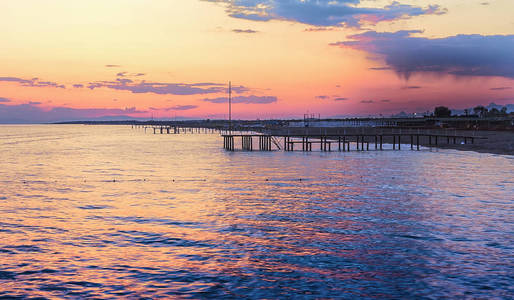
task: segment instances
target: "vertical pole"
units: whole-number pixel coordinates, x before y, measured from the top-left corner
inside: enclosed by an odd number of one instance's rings
[[[393,150],[397,149],[396,148],[396,137],[397,136],[393,135]]]
[[[401,135],[399,135],[398,138],[398,150],[401,150]]]
[[[412,151],[414,146],[413,143],[413,135],[410,136],[411,144],[411,149]]]
[[[416,137],[417,148],[418,152],[420,150],[419,137],[419,133]]]
[[[232,131],[232,127],[231,114],[231,95],[232,91],[231,86],[231,81],[229,81],[229,128],[230,132]]]
[[[380,135],[380,150],[383,150],[383,135]]]

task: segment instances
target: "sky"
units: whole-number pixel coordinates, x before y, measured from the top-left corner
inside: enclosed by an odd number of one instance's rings
[[[460,109],[493,103],[501,105],[514,103],[514,1],[510,0],[254,0],[0,0],[0,123],[47,122],[93,119],[103,116],[166,119],[192,118],[203,119],[227,119],[227,82],[232,81],[233,119],[301,118],[307,113],[323,117],[388,116],[403,111],[409,113],[431,111],[439,105]]]

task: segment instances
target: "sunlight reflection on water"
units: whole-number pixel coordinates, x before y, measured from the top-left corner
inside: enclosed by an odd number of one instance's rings
[[[0,126],[1,167],[0,172],[0,296],[61,297],[162,297],[287,298],[292,296],[392,298],[413,297],[509,297],[513,294],[514,210],[512,196],[514,185],[512,157],[445,150],[331,153],[271,152],[224,152],[219,135],[152,135],[124,126],[41,126]]]

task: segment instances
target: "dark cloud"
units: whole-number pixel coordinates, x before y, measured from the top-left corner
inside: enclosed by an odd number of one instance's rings
[[[330,98],[330,96],[324,95],[320,95],[315,97],[317,99],[325,100]]]
[[[232,31],[235,33],[241,33],[252,34],[257,33],[259,32],[251,29],[242,30],[244,29],[233,29]]]
[[[403,90],[414,89],[420,89],[423,87],[419,86],[404,86],[400,88]]]
[[[7,98],[0,97],[0,103],[4,103],[11,102],[11,100]]]
[[[82,88],[85,86],[82,84],[73,84],[73,87],[76,88]]]
[[[490,90],[508,90],[512,88],[510,87],[493,87],[495,88],[490,88]]]
[[[380,102],[387,103],[393,102],[389,99],[382,99],[384,100],[380,100]]]
[[[49,87],[60,88],[64,89],[66,85],[59,84],[54,82],[46,81],[42,81],[38,79],[40,78],[25,79],[14,77],[0,77],[0,81],[7,82],[14,82],[18,83],[23,86],[30,87]]]
[[[496,76],[514,78],[514,35],[493,35],[489,36],[479,35],[459,35],[450,37],[433,39],[411,36],[415,33],[421,33],[421,31],[400,31],[392,33],[382,33],[370,31],[364,33],[350,36],[351,40],[335,43],[331,45],[361,50],[383,57],[386,64],[390,67],[400,76],[408,79],[412,74],[426,72],[442,74],[450,74],[458,76]]]
[[[33,105],[38,105],[43,104],[41,102],[33,101],[29,101],[28,104]]]
[[[40,123],[77,120],[85,120],[95,118],[102,116],[121,116],[146,113],[146,111],[140,111],[133,107],[122,109],[104,109],[100,108],[84,109],[80,109],[65,107],[55,107],[48,110],[33,104],[8,105],[0,104],[0,123]]]
[[[415,16],[431,14],[442,14],[446,11],[437,5],[432,5],[425,8],[400,3],[396,1],[382,8],[375,8],[357,7],[361,0],[205,0],[203,1],[221,3],[226,5],[228,15],[235,18],[239,18],[256,21],[284,20],[302,23],[318,27],[339,26],[346,26],[359,27],[361,22],[369,22],[375,24],[382,21],[389,21],[399,19],[409,18]]]
[[[257,104],[267,104],[277,102],[277,98],[273,96],[259,96],[251,95],[249,96],[241,96],[233,97],[232,99],[232,103]],[[216,98],[206,98],[202,100],[205,101],[213,103],[225,103],[229,102],[227,97],[220,97]]]
[[[118,77],[125,77],[127,74],[127,72],[120,72],[115,75]]]
[[[349,98],[343,97],[337,97],[332,100],[337,101],[345,101],[349,100]]]
[[[360,102],[360,103],[369,104],[375,103],[374,102],[374,100],[363,100],[361,101]]]
[[[110,68],[118,68],[122,66],[120,65],[112,64],[109,64],[105,65],[105,67]]]

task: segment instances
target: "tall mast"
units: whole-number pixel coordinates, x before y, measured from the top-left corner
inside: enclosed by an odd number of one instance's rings
[[[228,91],[229,95],[229,128],[230,132],[232,128],[231,113],[231,92],[232,94],[231,85],[231,81],[229,81],[229,93]]]

